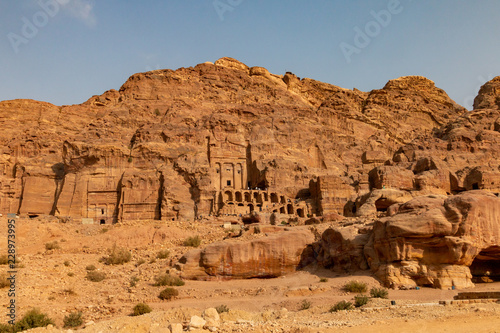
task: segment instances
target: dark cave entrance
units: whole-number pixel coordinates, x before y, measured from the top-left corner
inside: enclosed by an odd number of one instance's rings
[[[470,270],[473,277],[472,281],[475,283],[483,283],[496,282],[500,281],[500,246],[494,246],[484,249],[479,253],[470,266]]]
[[[377,212],[386,212],[387,210],[394,202],[387,199],[383,197],[380,197],[375,203],[375,205]]]

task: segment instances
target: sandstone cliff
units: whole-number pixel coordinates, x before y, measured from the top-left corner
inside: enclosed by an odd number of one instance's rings
[[[405,143],[465,112],[429,80],[419,77],[408,77],[390,81],[383,89],[368,93],[345,89],[310,79],[300,79],[293,74],[275,75],[260,67],[249,67],[231,58],[224,58],[214,62],[176,70],[160,70],[132,75],[119,90],[111,90],[80,105],[58,107],[47,103],[25,100],[0,102],[0,115],[3,129],[2,142],[1,211],[32,215],[47,214],[95,223],[109,223],[130,219],[188,220],[215,214],[245,214],[253,211],[299,216],[343,213],[343,206],[357,194],[368,191],[368,171],[385,161]],[[344,190],[322,189],[320,178],[337,177],[335,183]]]
[[[214,62],[173,70],[158,70],[132,75],[119,90],[110,90],[79,105],[59,106],[28,100],[0,101],[1,142],[0,211],[30,216],[53,215],[64,221],[107,224],[130,220],[188,221],[226,216],[236,219],[254,214],[262,222],[334,221],[343,216],[376,218],[369,258],[356,258],[369,233],[365,228],[363,237],[355,237],[356,231],[337,230],[323,237],[323,246],[333,241],[335,248],[323,250],[321,263],[340,266],[346,261],[356,268],[370,267],[379,273],[390,269],[395,278],[386,282],[406,283],[408,278],[423,284],[398,263],[402,253],[377,250],[380,245],[395,239],[412,244],[414,236],[397,236],[383,228],[388,222],[381,217],[400,219],[413,198],[445,210],[452,206],[454,195],[477,189],[500,193],[500,125],[498,77],[483,85],[475,101],[475,111],[468,112],[453,101],[429,79],[417,76],[404,77],[389,81],[383,88],[367,92],[346,89],[307,78],[301,79],[292,73],[276,75],[261,67],[250,67],[232,58],[223,58]],[[474,238],[466,238],[474,250],[461,259],[448,260],[458,243],[448,243],[451,252],[423,268],[422,263],[410,256],[413,266],[418,261],[418,273],[425,270],[445,274],[445,265],[461,265],[460,284],[468,285],[467,267],[477,258],[496,258],[498,242],[482,243]],[[453,231],[441,236],[439,228],[429,227],[426,238],[457,237]],[[424,284],[448,285],[438,278]],[[343,237],[353,241],[339,244],[333,240]],[[425,215],[431,225],[437,215]]]

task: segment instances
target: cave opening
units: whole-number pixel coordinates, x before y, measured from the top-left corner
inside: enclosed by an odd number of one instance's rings
[[[500,246],[491,246],[491,247],[484,249],[479,253],[470,266],[470,270],[473,277],[472,281],[475,283],[483,283],[496,282],[500,281]]]
[[[386,212],[387,210],[394,202],[387,199],[383,197],[380,197],[375,203],[375,205],[377,212]]]

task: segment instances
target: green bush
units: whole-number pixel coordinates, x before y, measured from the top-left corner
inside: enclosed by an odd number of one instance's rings
[[[355,302],[354,305],[356,307],[360,307],[367,304],[369,300],[369,297],[364,295],[358,295],[354,297]]]
[[[74,275],[74,273],[73,272],[69,272],[66,274],[70,277],[73,277]]]
[[[157,276],[155,279],[155,286],[183,286],[185,283],[179,277],[170,275],[168,274],[164,274]]]
[[[86,277],[87,280],[94,282],[99,282],[105,279],[106,278],[106,274],[104,272],[94,271],[88,271]]]
[[[172,288],[169,287],[161,291],[158,297],[162,300],[170,300],[175,297],[178,296],[178,292],[176,289]]]
[[[138,303],[133,309],[132,317],[133,316],[139,316],[144,314],[149,313],[152,311],[151,307],[146,304],[142,303]]]
[[[167,259],[169,257],[170,253],[170,251],[166,249],[164,250],[160,250],[157,254],[157,258],[160,259]]]
[[[64,325],[64,328],[74,328],[79,326],[83,324],[82,313],[80,312],[73,312],[68,315],[64,317],[63,321]]]
[[[49,325],[54,325],[54,323],[45,313],[41,313],[39,309],[34,308],[26,313],[14,326],[14,332],[18,332],[34,328],[41,327],[45,327]]]
[[[53,241],[53,242],[46,243],[45,246],[46,250],[51,250],[60,249],[60,247],[57,241]]]
[[[228,306],[224,305],[220,305],[215,308],[218,313],[220,314],[225,312],[229,312],[229,310]]]
[[[65,260],[63,264],[67,267],[70,266],[70,261],[69,260],[66,260],[66,262]]]
[[[355,281],[351,281],[344,285],[344,290],[350,292],[363,293],[367,291],[367,287],[366,283]]]
[[[109,256],[105,257],[103,261],[104,261],[105,264],[112,265],[117,265],[126,263],[130,261],[131,259],[131,253],[127,250],[123,248],[119,248],[114,245],[110,252]]]
[[[344,300],[337,303],[333,306],[330,308],[329,312],[335,312],[345,310],[349,310],[353,309],[353,304],[350,302]]]
[[[195,248],[200,246],[201,242],[201,238],[198,236],[193,236],[188,238],[183,242],[184,246],[195,247]]]
[[[87,271],[92,271],[96,270],[96,266],[94,265],[87,265],[86,268]]]
[[[320,278],[320,281],[319,282],[323,283],[328,282],[328,279],[326,278]]]
[[[311,306],[311,302],[307,301],[308,300],[303,300],[300,307],[300,310],[306,310],[310,308]]]
[[[370,294],[372,298],[382,298],[387,299],[388,297],[388,290],[383,288],[378,288],[374,287],[370,289]]]

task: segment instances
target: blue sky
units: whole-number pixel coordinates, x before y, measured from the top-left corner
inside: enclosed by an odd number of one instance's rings
[[[434,81],[459,103],[469,108],[481,84],[500,74],[500,0],[471,1],[461,0],[354,0],[350,1],[330,0],[301,1],[297,0],[143,0],[0,0],[0,100],[28,98],[50,102],[58,105],[82,103],[90,97],[112,88],[118,89],[130,75],[154,69],[187,67],[226,56],[234,57],[250,66],[264,66],[272,73],[283,74],[287,71],[347,88],[356,88],[366,91],[382,88],[388,80],[407,75],[423,75]]]

